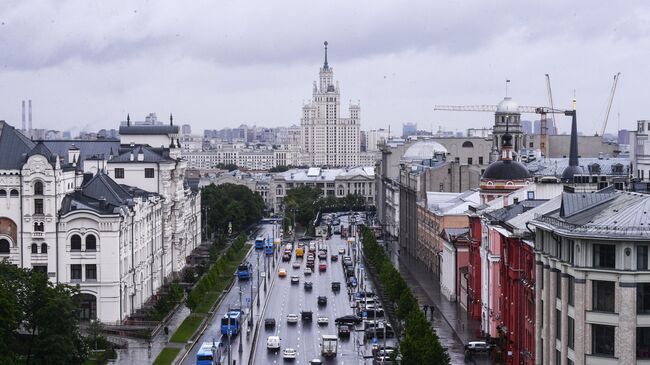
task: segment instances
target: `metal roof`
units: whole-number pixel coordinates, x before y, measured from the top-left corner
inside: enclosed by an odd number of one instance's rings
[[[36,144],[21,133],[12,126],[3,121],[0,121],[0,169],[14,170],[21,169],[23,163],[24,163],[26,154],[34,148]]]
[[[134,126],[120,126],[119,131],[119,135],[148,135],[171,134],[179,134],[179,126],[173,125],[136,125]]]

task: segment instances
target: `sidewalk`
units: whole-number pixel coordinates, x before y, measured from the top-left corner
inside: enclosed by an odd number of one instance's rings
[[[470,341],[475,340],[480,338],[480,321],[468,318],[467,313],[458,303],[448,301],[441,293],[439,280],[433,273],[427,270],[423,263],[405,254],[399,255],[395,250],[396,245],[394,245],[388,251],[394,266],[401,272],[409,286],[415,285],[422,289],[428,299],[428,303],[419,303],[422,305],[434,305],[437,312],[441,315],[451,328],[454,333],[455,337],[465,345]]]

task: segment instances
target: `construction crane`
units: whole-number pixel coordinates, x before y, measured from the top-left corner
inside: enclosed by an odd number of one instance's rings
[[[600,136],[604,136],[605,130],[607,125],[608,119],[610,112],[617,85],[618,80],[621,73],[619,71],[618,73],[614,75],[612,88],[611,89],[607,107],[606,110],[603,124]]]
[[[542,114],[540,118],[540,150],[543,152],[544,156],[548,156],[548,124],[546,114]],[[552,109],[554,108],[549,74],[545,74],[546,81],[547,93],[548,101]],[[554,133],[557,133],[557,126],[555,120],[555,113],[551,113],[552,119],[553,121]]]
[[[563,110],[555,109],[551,107],[519,106],[517,111],[522,114],[539,114],[544,128],[540,128],[540,149],[544,154],[544,156],[548,155],[547,132],[546,122],[547,118],[547,114],[557,114],[572,115],[573,111],[569,110]],[[497,112],[497,105],[467,105],[463,106],[455,105],[434,105],[434,111],[449,111],[472,112]]]

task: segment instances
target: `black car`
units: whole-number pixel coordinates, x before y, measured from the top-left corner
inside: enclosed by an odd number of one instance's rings
[[[327,297],[325,296],[319,296],[317,300],[318,305],[321,306],[325,306],[327,303]]]
[[[333,254],[331,256],[331,261],[334,262],[338,261],[338,256],[339,255]]]
[[[304,321],[312,321],[313,317],[313,315],[312,311],[302,311],[301,314],[301,319]]]
[[[341,285],[341,283],[339,282],[332,282],[331,285],[332,291],[340,291]]]
[[[269,328],[270,329],[275,328],[276,322],[277,321],[273,318],[267,318],[264,320],[264,324],[265,328]]]
[[[304,283],[304,290],[309,291],[311,291],[313,287],[313,286],[312,282],[307,281],[305,282]]]
[[[335,324],[340,325],[353,325],[361,323],[362,319],[361,317],[354,315],[344,315],[346,316],[339,317],[335,319]]]
[[[351,331],[349,326],[345,325],[340,325],[338,328],[338,333],[339,337],[349,337]]]

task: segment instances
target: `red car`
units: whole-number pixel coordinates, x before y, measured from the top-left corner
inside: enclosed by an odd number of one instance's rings
[[[319,267],[319,271],[326,271],[327,265],[325,264],[320,264]]]

